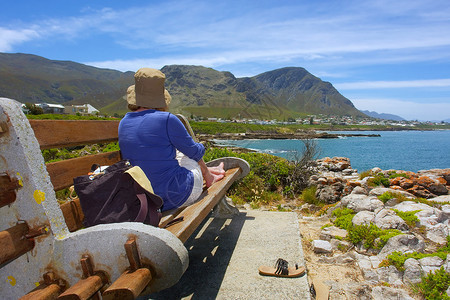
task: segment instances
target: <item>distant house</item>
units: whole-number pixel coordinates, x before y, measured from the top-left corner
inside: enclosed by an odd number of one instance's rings
[[[90,115],[98,113],[99,111],[91,105],[89,104],[85,104],[81,105],[76,105],[66,106],[64,109],[64,113],[68,114],[77,115],[75,114],[86,115]]]
[[[42,108],[44,113],[49,114],[63,114],[65,109],[64,105],[56,104],[40,103],[35,105]]]

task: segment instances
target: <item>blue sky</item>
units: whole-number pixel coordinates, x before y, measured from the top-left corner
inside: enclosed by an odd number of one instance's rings
[[[230,71],[237,77],[252,76],[278,68],[290,66],[303,67],[316,76],[331,83],[359,109],[396,114],[410,120],[441,120],[450,118],[450,0],[419,1],[415,0],[333,1],[328,0],[256,1],[121,1],[53,0],[49,1],[21,0],[4,2],[0,14],[0,52],[33,54],[56,60],[69,60],[99,67],[133,72],[142,67],[161,68],[165,65],[178,64],[201,65],[223,71]]]

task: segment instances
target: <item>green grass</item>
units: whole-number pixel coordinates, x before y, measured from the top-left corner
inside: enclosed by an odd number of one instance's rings
[[[447,294],[447,290],[450,285],[450,274],[445,271],[443,266],[440,269],[433,273],[430,273],[423,277],[421,282],[417,284],[415,289],[427,299],[432,300],[449,300],[450,298]]]
[[[368,185],[374,187],[380,186],[389,187],[390,185],[389,179],[385,177],[381,174],[378,174],[374,177],[370,178],[367,182]]]
[[[116,118],[107,118],[95,116],[83,116],[63,114],[47,114],[33,115],[29,114],[25,116],[29,119],[40,120],[46,119],[55,120],[119,120]]]
[[[393,179],[398,177],[409,178],[410,178],[410,176],[404,173],[398,173],[394,171],[392,172],[390,172],[389,175],[389,179]]]
[[[315,186],[311,186],[306,188],[302,191],[300,198],[305,202],[311,204],[317,205],[322,204],[318,198],[317,199],[315,193],[316,195],[317,187]]]
[[[346,239],[356,245],[357,244],[362,243],[366,249],[370,249],[368,248],[380,249],[387,243],[388,239],[394,236],[401,234],[401,231],[393,229],[389,229],[385,230],[380,228],[373,224],[367,225],[353,225],[352,220],[356,212],[348,208],[339,208],[333,211],[332,215],[336,217],[334,225],[340,228],[344,229],[348,231],[348,235]]]
[[[402,218],[409,227],[410,229],[415,227],[417,223],[419,220],[417,216],[415,216],[415,213],[419,212],[421,210],[410,211],[404,212],[394,209],[394,212],[401,218]]]
[[[414,252],[405,254],[401,252],[394,252],[388,255],[386,260],[382,262],[383,266],[393,265],[400,271],[404,271],[404,264],[406,260],[410,258],[419,259],[426,257],[430,257],[437,256],[443,260],[446,260],[447,256],[450,252],[450,236],[448,236],[446,245],[439,248],[436,252],[430,253],[424,253]]]

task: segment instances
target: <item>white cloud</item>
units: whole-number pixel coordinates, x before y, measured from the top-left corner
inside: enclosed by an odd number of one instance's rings
[[[221,65],[227,62],[228,59],[221,57],[213,57],[209,58],[203,57],[180,57],[176,58],[172,57],[161,57],[163,58],[147,59],[116,60],[107,61],[87,62],[83,63],[100,68],[105,68],[119,70],[124,72],[127,71],[136,71],[143,67],[150,67],[159,69],[166,65],[171,65],[175,64],[184,65],[198,65],[211,67],[212,66]]]
[[[107,8],[97,11],[90,10],[71,18],[42,20],[32,26],[39,28],[40,36],[56,39],[75,39],[97,34],[107,34],[109,40],[126,49],[139,50],[147,50],[149,56],[164,58],[154,49],[173,55],[173,60],[177,60],[182,50],[184,54],[193,50],[197,53],[207,53],[211,56],[226,57],[229,63],[245,61],[269,60],[281,62],[288,62],[298,59],[309,61],[337,62],[342,61],[349,63],[355,58],[361,63],[375,64],[371,59],[355,57],[356,53],[368,53],[372,56],[374,52],[390,50],[379,56],[377,62],[393,62],[406,59],[419,60],[437,59],[443,56],[448,57],[448,51],[434,51],[430,48],[450,46],[450,35],[441,34],[449,29],[448,20],[443,12],[447,6],[441,5],[438,11],[442,17],[437,17],[433,5],[401,0],[399,5],[383,1],[369,2],[352,1],[333,10],[325,9],[319,4],[299,3],[269,7],[263,5],[257,9],[251,4],[246,4],[249,9],[239,10],[232,4],[189,2],[169,2],[122,9]]]
[[[357,99],[351,99],[357,109],[373,111],[380,113],[388,113],[398,115],[408,120],[438,120],[438,121],[450,118],[450,103],[419,103],[407,101],[403,101],[398,99],[384,99],[362,98]]]
[[[413,88],[436,87],[450,87],[450,79],[435,79],[431,80],[421,80],[399,81],[371,81],[357,82],[337,83],[333,85],[340,90],[347,90],[370,89],[378,89],[401,88]]]
[[[39,33],[32,29],[24,29],[14,30],[0,27],[0,37],[1,35],[0,44],[0,52],[7,52],[13,50],[15,45],[31,40],[35,38],[39,37]]]

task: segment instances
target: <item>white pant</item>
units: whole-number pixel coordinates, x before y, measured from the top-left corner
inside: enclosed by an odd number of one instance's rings
[[[180,166],[185,168],[193,173],[194,179],[194,185],[190,195],[187,200],[183,203],[182,208],[193,204],[197,202],[203,190],[203,178],[200,166],[196,161],[191,159],[182,153],[177,150],[176,158],[178,161]]]

